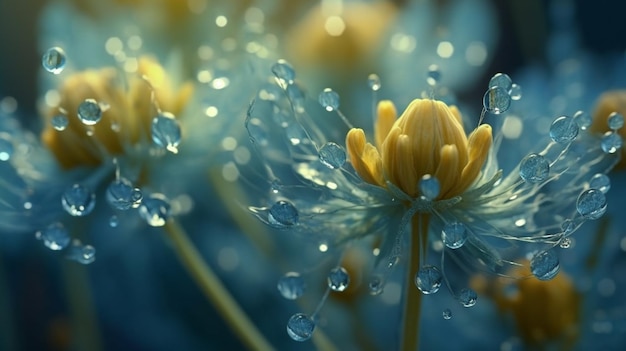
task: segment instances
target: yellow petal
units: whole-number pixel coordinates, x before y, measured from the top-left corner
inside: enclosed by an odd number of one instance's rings
[[[381,171],[382,165],[379,153],[372,145],[366,142],[365,134],[362,129],[354,128],[348,132],[346,139],[346,146],[350,161],[357,174],[366,182],[376,185],[381,185],[383,184]]]
[[[456,145],[444,145],[441,149],[440,156],[441,154],[440,162],[434,175],[440,183],[440,194],[437,198],[447,198],[457,195],[455,194],[449,194],[451,190],[455,187],[458,182],[462,170],[459,161],[459,155]]]
[[[469,160],[462,172],[461,178],[452,191],[455,194],[460,194],[472,184],[476,180],[489,154],[492,142],[492,130],[490,125],[484,124],[476,128],[469,137],[468,144],[469,156]]]

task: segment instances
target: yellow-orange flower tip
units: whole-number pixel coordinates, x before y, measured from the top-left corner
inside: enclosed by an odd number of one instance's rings
[[[400,117],[396,119],[396,109],[390,101],[381,101],[378,106],[378,119],[375,126],[377,148],[367,142],[362,129],[350,129],[346,138],[346,145],[351,162],[354,168],[364,181],[376,185],[385,187],[387,180],[413,198],[420,196],[417,182],[425,175],[432,175],[438,179],[440,186],[439,199],[447,199],[461,194],[476,180],[489,153],[492,141],[492,133],[490,125],[481,125],[467,137],[463,128],[461,115],[456,107],[450,107],[440,101],[424,99],[417,99],[412,101]]]
[[[610,130],[608,124],[608,120],[610,115],[616,112],[626,117],[626,90],[613,90],[603,93],[597,100],[590,129],[594,132],[599,133],[604,133]],[[621,158],[616,168],[622,169],[626,168],[626,148],[622,147],[621,150]],[[626,128],[624,126],[617,131],[622,138],[622,139],[626,139]]]

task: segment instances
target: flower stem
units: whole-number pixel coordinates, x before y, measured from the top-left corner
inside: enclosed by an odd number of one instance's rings
[[[190,240],[182,227],[174,220],[169,220],[165,226],[165,230],[171,239],[174,245],[175,251],[181,262],[209,300],[229,325],[234,333],[239,337],[249,350],[264,351],[274,349],[264,337],[233,298],[216,275],[206,263]]]

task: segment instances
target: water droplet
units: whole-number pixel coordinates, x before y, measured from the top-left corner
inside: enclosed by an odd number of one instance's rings
[[[553,249],[545,251],[540,252],[533,256],[530,262],[530,266],[531,272],[537,279],[544,281],[553,279],[558,273],[560,268],[559,260],[557,254]]]
[[[301,342],[305,341],[311,338],[315,328],[315,322],[309,317],[302,313],[296,313],[289,318],[287,325],[287,333],[293,340]]]
[[[96,198],[94,193],[88,188],[80,184],[75,184],[63,193],[61,200],[63,208],[72,216],[85,216],[92,212],[96,203]]]
[[[440,82],[441,78],[441,72],[438,66],[433,64],[428,67],[427,76],[427,82],[430,86],[434,86]]]
[[[578,213],[585,218],[594,220],[599,218],[606,212],[607,206],[606,198],[603,192],[599,190],[595,189],[589,189],[582,192],[578,197],[576,205]]]
[[[150,226],[157,227],[165,225],[171,214],[171,208],[168,199],[163,194],[155,193],[143,199],[139,208],[139,214]]]
[[[511,79],[507,74],[501,73],[497,73],[491,78],[488,86],[491,88],[498,87],[503,89],[508,92],[512,89],[513,84]]]
[[[564,237],[566,238],[562,238],[559,242],[559,246],[564,249],[567,249],[571,247],[571,239],[568,237]]]
[[[585,130],[592,124],[592,117],[587,113],[583,111],[579,110],[573,116],[574,121],[576,121],[576,122],[580,128],[580,129]]]
[[[320,148],[319,153],[319,158],[322,163],[327,167],[331,169],[336,169],[340,168],[345,164],[346,160],[346,153],[344,149],[339,145],[333,142],[327,142]]]
[[[283,59],[279,59],[277,62],[272,65],[271,70],[277,78],[284,80],[285,82],[289,84],[293,82],[295,78],[295,71],[293,67],[287,61]]]
[[[0,161],[8,161],[12,157],[15,150],[13,143],[9,134],[5,133],[0,133]]]
[[[338,93],[329,88],[325,88],[319,95],[318,100],[321,105],[328,111],[333,111],[338,109],[340,100]]]
[[[467,307],[471,307],[475,305],[477,301],[477,296],[476,292],[471,289],[466,288],[462,288],[460,292],[458,298],[462,306]]]
[[[137,202],[141,201],[142,195],[139,189],[133,187],[130,181],[122,177],[111,182],[107,189],[106,196],[107,201],[114,209],[121,210],[127,210],[133,207],[137,207]]]
[[[622,146],[623,142],[621,137],[617,132],[609,131],[604,134],[601,140],[601,147],[604,152],[610,154],[616,153]]]
[[[166,112],[162,112],[152,120],[151,132],[153,142],[158,146],[164,148],[173,153],[178,153],[178,148],[177,148],[181,141],[181,128],[179,123],[176,119],[173,114]]]
[[[552,140],[556,142],[565,144],[573,141],[577,136],[579,132],[579,127],[575,120],[566,116],[562,116],[555,119],[551,124],[549,134]]]
[[[54,74],[60,74],[65,67],[66,63],[66,56],[64,50],[59,47],[52,47],[45,52],[42,57],[42,65],[45,70]]]
[[[511,102],[511,98],[507,90],[501,87],[492,87],[484,94],[483,101],[483,105],[486,111],[495,114],[499,114],[503,113],[509,109]]]
[[[281,200],[273,204],[270,209],[268,215],[268,222],[274,226],[279,228],[292,226],[297,224],[299,217],[298,211],[290,202]]]
[[[51,119],[51,123],[54,129],[58,131],[62,131],[66,129],[69,123],[67,116],[66,116],[62,114],[57,114],[59,115],[56,115]]]
[[[90,245],[82,245],[79,240],[73,243],[67,258],[75,261],[81,264],[89,264],[95,261],[96,257],[96,251],[94,247]]]
[[[609,115],[607,122],[609,128],[615,131],[623,127],[624,125],[624,116],[616,112],[614,112]]]
[[[596,189],[601,191],[601,192],[606,194],[610,189],[611,185],[610,178],[606,175],[602,173],[598,173],[593,176],[592,177],[589,182],[589,187],[592,189]]]
[[[525,181],[529,183],[539,183],[547,179],[549,175],[550,167],[549,162],[542,156],[538,154],[533,153],[528,155],[521,161],[519,173],[521,178]]]
[[[375,74],[370,74],[368,77],[368,84],[369,88],[373,91],[378,91],[381,87],[381,82],[379,76]]]
[[[372,276],[368,285],[369,294],[374,296],[382,293],[384,288],[384,279],[379,275],[376,275]]]
[[[433,200],[439,196],[440,190],[440,184],[437,178],[428,174],[426,174],[421,178],[419,182],[419,186],[420,192],[422,196],[429,200]]]
[[[284,276],[280,278],[278,282],[277,287],[281,295],[286,299],[290,300],[294,300],[300,297],[304,294],[305,286],[304,280],[299,273],[295,272],[287,272]]]
[[[328,275],[327,280],[328,285],[330,289],[334,291],[341,292],[346,290],[349,284],[350,280],[348,273],[343,267],[336,267],[331,270]]]
[[[70,241],[70,237],[65,227],[60,222],[56,222],[49,225],[44,229],[36,233],[36,238],[42,240],[45,246],[52,250],[56,251],[61,250],[65,248],[69,245]]]
[[[109,223],[110,227],[114,228],[118,226],[119,224],[119,219],[116,215],[112,215],[109,219]]]
[[[447,308],[443,310],[442,315],[445,320],[450,320],[452,317],[452,313],[450,309],[448,308]]]
[[[445,224],[442,231],[442,238],[444,242],[447,247],[453,249],[457,249],[463,246],[467,239],[467,233],[465,225],[462,222],[454,222]]]
[[[82,123],[89,126],[97,124],[101,120],[102,114],[102,110],[100,106],[96,100],[92,99],[85,99],[79,106],[77,112],[78,116]]]
[[[432,294],[436,293],[439,289],[441,285],[443,277],[440,271],[434,266],[426,265],[420,269],[416,275],[415,279],[415,283],[417,287],[422,293],[427,294]]]
[[[522,89],[520,85],[514,83],[513,85],[512,83],[510,90],[509,89],[509,94],[512,100],[517,101],[521,99],[522,97]]]

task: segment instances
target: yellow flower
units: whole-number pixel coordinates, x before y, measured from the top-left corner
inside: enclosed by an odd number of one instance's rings
[[[366,141],[363,129],[354,128],[349,131],[346,137],[346,146],[352,165],[362,179],[369,183],[384,187],[388,181],[413,198],[421,196],[417,185],[424,175],[436,176],[440,184],[439,199],[446,199],[459,195],[475,181],[489,153],[492,141],[491,127],[485,124],[478,127],[467,137],[464,130],[460,113],[456,107],[450,107],[441,101],[422,99],[415,99],[409,105],[402,115],[398,119],[395,107],[391,101],[381,101],[378,105],[378,116],[375,128],[376,147]]]

